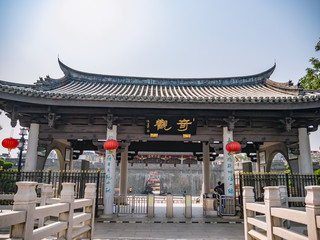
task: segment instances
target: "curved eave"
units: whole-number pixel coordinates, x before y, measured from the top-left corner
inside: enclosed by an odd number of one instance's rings
[[[96,74],[83,72],[73,69],[69,67],[63,63],[58,58],[59,65],[61,69],[64,73],[66,78],[81,81],[90,81],[110,83],[117,84],[124,84],[147,85],[154,85],[163,86],[167,85],[172,86],[233,86],[259,84],[264,84],[267,79],[269,79],[274,70],[275,70],[276,64],[275,64],[269,69],[261,73],[245,76],[230,77],[212,78],[164,78],[142,77],[123,76],[107,75]]]
[[[143,98],[129,100],[120,99],[116,96],[106,96],[108,97],[93,100],[84,96],[75,97],[67,94],[55,94],[47,96],[43,93],[38,92],[36,97],[29,93],[16,95],[16,93],[2,92],[0,96],[0,101],[9,101],[20,102],[23,104],[30,104],[56,106],[77,107],[82,107],[103,108],[107,107],[122,108],[134,108],[175,109],[205,109],[212,110],[216,109],[231,110],[290,110],[320,108],[320,95],[302,96],[295,96],[284,98],[279,97],[265,98],[249,97],[237,98],[231,97],[225,98],[205,98],[191,99],[186,98],[178,100],[174,99],[159,98],[151,99]]]

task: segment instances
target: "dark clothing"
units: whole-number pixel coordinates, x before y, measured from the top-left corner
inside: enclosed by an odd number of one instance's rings
[[[221,195],[224,195],[224,183],[223,183],[219,185],[214,188],[214,191]]]

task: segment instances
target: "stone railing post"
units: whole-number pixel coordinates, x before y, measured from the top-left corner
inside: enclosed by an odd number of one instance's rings
[[[147,216],[150,218],[154,217],[154,201],[155,199],[153,194],[149,194],[147,197]]]
[[[288,207],[288,201],[287,190],[286,186],[282,186],[284,185],[280,186],[279,185],[280,198],[281,202],[281,206],[284,207]]]
[[[53,196],[52,191],[52,185],[50,184],[41,184],[41,191],[40,206],[45,206],[47,204],[47,200]],[[47,217],[45,218],[41,218],[40,217],[38,226],[41,227],[45,224],[43,223],[49,219],[49,217]]]
[[[62,188],[60,202],[63,203],[69,203],[69,210],[68,212],[60,213],[59,216],[59,221],[63,221],[67,222],[67,229],[62,231],[58,233],[58,238],[72,239],[73,222],[74,204],[74,189],[75,183],[62,183]]]
[[[281,207],[281,204],[279,187],[274,186],[270,186],[268,187],[264,187],[264,196],[265,208],[266,214],[265,212],[267,227],[267,239],[274,240],[282,239],[276,236],[273,236],[273,226],[281,226],[282,224],[282,219],[276,218],[271,216],[271,208],[274,207]]]
[[[320,239],[320,235],[319,230],[317,227],[316,215],[320,215],[320,186],[306,186],[305,189],[307,190],[307,194],[305,199],[306,207],[306,211],[308,222],[307,226],[308,232],[308,238],[312,240],[316,240]]]
[[[249,186],[244,186],[243,189],[243,205],[244,223],[244,228],[245,240],[250,240],[254,239],[247,233],[254,228],[253,227],[253,226],[249,224],[248,223],[248,217],[254,217],[254,212],[249,210],[247,210],[246,205],[248,203],[253,203],[254,201],[254,194],[253,187]]]
[[[173,216],[173,195],[169,194],[167,195],[166,208],[166,217],[168,218],[172,218]]]
[[[91,219],[84,222],[85,225],[89,225],[91,228],[90,232],[86,234],[86,237],[90,239],[93,239],[94,235],[94,223],[95,209],[96,191],[96,183],[86,183],[85,194],[85,199],[91,199],[92,201],[92,205],[90,206],[85,207],[84,211],[86,212],[84,213],[90,213],[91,215]]]
[[[33,239],[34,219],[34,215],[36,204],[36,199],[37,197],[35,189],[37,182],[17,182],[18,190],[15,196],[14,195],[14,200],[13,211],[26,211],[26,219],[24,223],[19,224],[11,226],[10,238],[21,238],[27,240]]]

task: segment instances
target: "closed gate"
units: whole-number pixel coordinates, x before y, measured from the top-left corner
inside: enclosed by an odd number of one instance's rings
[[[147,196],[145,195],[115,195],[114,200],[114,213],[118,215],[118,216],[122,214],[147,214]]]
[[[218,215],[221,216],[227,216],[236,215],[235,200],[234,196],[232,196],[220,195],[218,206]]]

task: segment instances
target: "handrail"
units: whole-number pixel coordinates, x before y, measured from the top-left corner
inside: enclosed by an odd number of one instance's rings
[[[284,202],[288,202],[288,200],[294,202],[298,201],[301,202],[302,198],[290,198],[283,201],[280,196],[280,192],[283,193],[283,188],[281,187],[264,187],[264,203],[255,203],[254,198],[253,187],[244,187],[243,196],[244,223],[245,235],[245,239],[252,239],[252,237],[256,239],[274,239],[278,238],[293,239],[303,239],[319,240],[318,232],[320,231],[320,216],[318,210],[320,207],[319,196],[320,198],[320,186],[305,186],[307,193],[305,200],[306,207],[305,211],[294,210],[287,207],[282,207]],[[293,221],[305,225],[308,233],[308,236],[303,235],[288,229],[282,227],[283,220]],[[265,221],[264,222],[261,217],[259,221],[255,215],[258,212],[264,214]],[[258,231],[255,229],[262,229],[266,231]]]
[[[44,205],[36,207],[37,197],[35,190],[37,183],[35,182],[17,182],[18,187],[18,191],[14,198],[13,212],[0,213],[0,228],[11,226],[10,238],[21,238],[26,240],[41,239],[54,235],[59,239],[63,238],[69,240],[73,237],[78,237],[83,236],[87,238],[93,239],[93,231],[95,207],[95,200],[96,194],[95,183],[87,183],[85,190],[85,199],[74,200],[74,183],[62,183],[63,189],[62,188],[60,203],[55,203],[51,205]],[[50,216],[57,216],[58,220],[43,226],[43,220]],[[40,199],[40,204],[46,204],[46,202],[50,202],[48,197],[43,190],[43,199]],[[74,216],[74,209],[83,208],[83,213]],[[39,219],[39,224],[37,229],[34,229],[35,219]],[[48,193],[53,191],[49,189]],[[15,226],[19,223],[19,227]]]
[[[24,222],[26,218],[26,212],[22,211],[9,211],[11,212],[0,213],[0,228],[2,228],[13,225],[19,224]]]
[[[69,204],[67,203],[55,203],[57,204],[41,206],[35,208],[34,217],[36,219],[45,217],[50,216],[56,216],[63,212],[65,212],[69,211]]]

